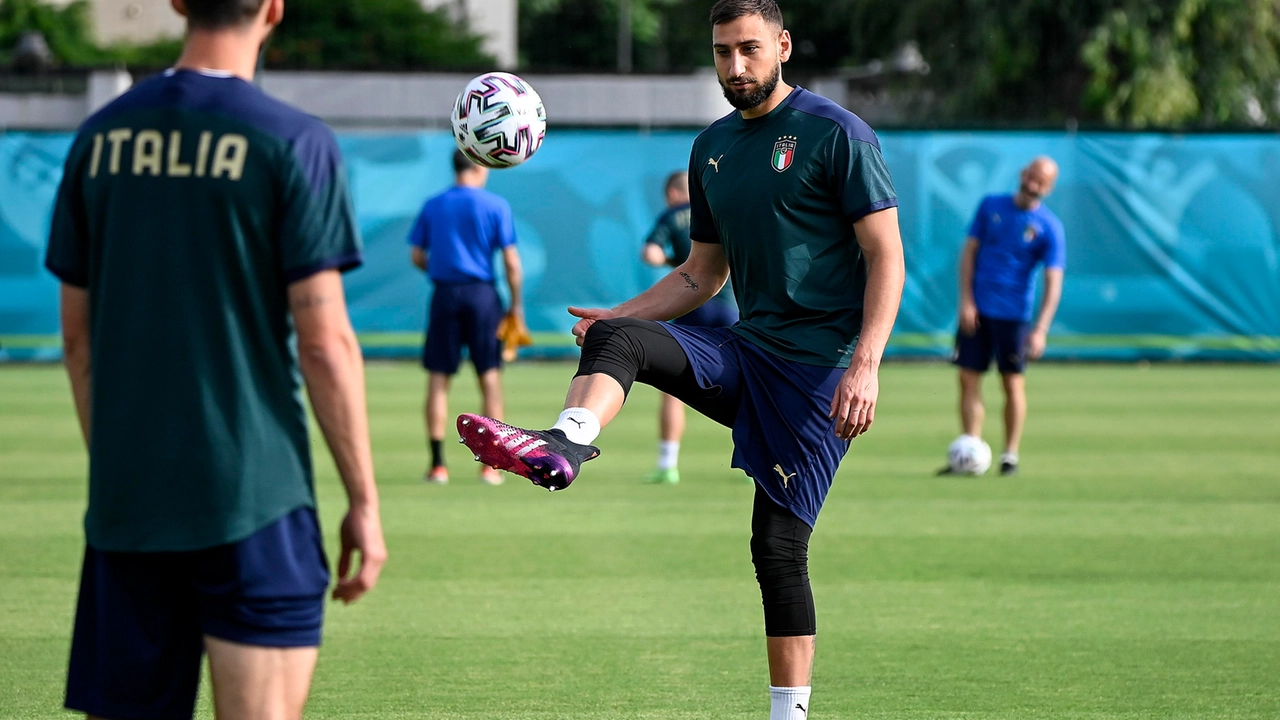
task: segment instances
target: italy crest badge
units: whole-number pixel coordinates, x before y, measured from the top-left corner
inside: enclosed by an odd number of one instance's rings
[[[772,158],[772,167],[778,172],[784,172],[790,167],[794,159],[795,152],[797,145],[797,138],[794,136],[784,136],[779,138],[774,147]]]

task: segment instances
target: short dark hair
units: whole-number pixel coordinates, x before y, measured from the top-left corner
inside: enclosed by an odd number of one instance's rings
[[[455,150],[452,157],[452,163],[455,174],[459,174],[474,169],[478,166],[460,150]]]
[[[710,15],[710,21],[713,26],[724,24],[745,16],[758,15],[768,23],[780,29],[784,27],[782,14],[775,0],[718,0],[712,8]]]
[[[674,190],[683,190],[687,192],[688,180],[688,175],[686,171],[675,171],[668,176],[664,188],[664,192],[670,192]]]
[[[187,22],[189,27],[207,30],[217,30],[243,26],[252,21],[261,10],[267,0],[185,0]]]

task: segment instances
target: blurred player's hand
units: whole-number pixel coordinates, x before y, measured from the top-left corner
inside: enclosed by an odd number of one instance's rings
[[[848,440],[865,433],[873,424],[875,408],[878,397],[878,371],[869,365],[853,365],[843,374],[835,392],[828,417],[836,420],[834,432],[840,438]]]
[[[978,316],[978,310],[975,303],[971,301],[965,302],[962,301],[959,311],[959,328],[962,334],[967,335],[972,335],[975,333],[979,323]]]
[[[503,345],[502,352],[503,361],[509,363],[514,361],[517,357],[519,348],[532,345],[533,340],[525,321],[522,308],[514,308],[500,321],[496,335]]]
[[[1028,359],[1033,360],[1038,360],[1043,356],[1047,343],[1047,332],[1040,330],[1032,330],[1027,337],[1025,345],[1025,352]]]
[[[567,311],[572,315],[581,319],[573,326],[572,331],[578,346],[582,346],[587,330],[598,320],[616,318],[617,314],[610,309],[598,308],[580,308],[570,306]]]
[[[377,508],[352,507],[342,521],[340,532],[340,554],[338,564],[338,581],[332,593],[332,598],[348,604],[356,600],[375,586],[382,568],[387,558],[387,553]],[[360,554],[359,568],[351,575],[353,556],[357,550]]]

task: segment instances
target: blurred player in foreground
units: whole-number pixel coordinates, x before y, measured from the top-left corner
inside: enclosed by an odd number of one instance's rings
[[[472,163],[460,150],[452,156],[456,185],[426,201],[409,237],[412,264],[427,273],[434,286],[421,365],[429,372],[426,411],[426,422],[432,463],[423,480],[444,485],[449,479],[442,448],[448,413],[448,394],[452,378],[459,369],[463,345],[467,347],[479,381],[485,416],[503,417],[501,374],[504,347],[497,334],[505,313],[495,285],[494,253],[501,251],[511,298],[510,318],[523,328],[522,271],[510,205],[500,196],[485,190],[490,170]],[[502,484],[502,475],[491,467],[481,467],[480,480],[488,485]]]
[[[665,266],[678,267],[687,260],[692,245],[689,238],[690,212],[688,173],[681,171],[668,176],[664,190],[667,210],[659,217],[644,246],[641,256],[644,262],[654,267]],[[678,484],[679,480],[678,461],[680,444],[685,426],[684,405],[677,399],[663,392],[661,401],[659,422],[660,436],[657,470],[647,478],[652,483]],[[728,282],[712,299],[688,313],[672,321],[676,324],[693,327],[728,327],[738,321],[738,311]]]
[[[60,279],[65,360],[90,462],[85,552],[67,682],[66,707],[103,719],[192,717],[204,652],[208,652],[215,712],[219,718],[300,718],[317,657],[329,574],[317,518],[305,411],[296,378],[298,366],[348,496],[334,598],[351,603],[374,586],[386,557],[368,436],[362,359],[346,310],[340,273],[361,263],[361,248],[335,138],[321,122],[266,96],[251,84],[261,45],[284,14],[283,0],[175,0],[174,7],[187,16],[188,37],[175,68],[140,84],[86,121],[69,151],[51,230],[46,266]]]
[[[1045,350],[1048,332],[1061,298],[1065,261],[1065,234],[1061,222],[1042,202],[1052,191],[1058,176],[1058,166],[1050,157],[1037,157],[1021,172],[1019,190],[1014,194],[985,196],[977,211],[961,256],[959,272],[959,318],[954,363],[959,369],[961,432],[980,439],[985,413],[981,391],[981,381],[994,355],[1005,393],[1005,446],[1000,465],[1000,474],[1007,476],[1018,473],[1019,449],[1026,411],[1024,372],[1027,361],[1039,359]],[[1034,303],[1034,271],[1044,265],[1043,297],[1035,322],[1031,322]],[[949,466],[938,474],[950,474]]]
[[[735,111],[710,127],[695,140],[690,159],[691,250],[687,261],[644,293],[611,310],[571,308],[584,350],[560,417],[549,431],[525,430],[471,414],[458,418],[461,436],[484,462],[512,470],[551,490],[566,487],[577,476],[581,463],[599,455],[591,443],[620,409],[633,382],[644,382],[672,395],[734,431],[733,466],[744,469],[756,482],[750,546],[763,601],[769,670],[772,720],[803,720],[808,712],[816,623],[806,557],[812,529],[848,443],[872,426],[878,395],[878,367],[899,306],[905,276],[896,196],[874,132],[860,119],[830,101],[781,82],[781,66],[793,49],[774,0],[719,0],[712,9],[713,47],[719,79]],[[719,292],[732,270],[742,320],[731,328],[685,327],[654,321],[680,317]]]

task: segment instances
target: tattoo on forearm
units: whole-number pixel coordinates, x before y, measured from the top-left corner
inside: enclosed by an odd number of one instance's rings
[[[333,298],[329,296],[319,295],[312,295],[298,299],[295,303],[295,308],[300,310],[314,308],[329,303]]]
[[[690,277],[687,273],[681,272],[680,275],[685,281],[688,288],[695,291],[699,289],[699,284]]]

